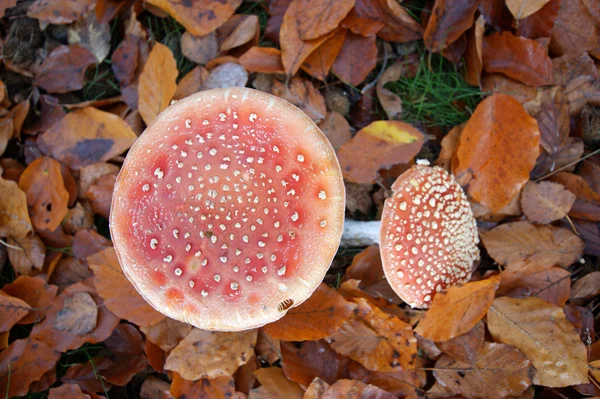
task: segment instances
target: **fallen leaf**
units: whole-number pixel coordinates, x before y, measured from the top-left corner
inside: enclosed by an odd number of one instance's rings
[[[324,283],[321,283],[315,292],[304,302],[298,306],[289,310],[284,317],[263,327],[264,331],[272,337],[288,341],[295,341],[316,340],[324,338],[335,333],[343,323],[347,321],[357,306],[351,302],[346,301],[336,290],[328,286]]]
[[[254,38],[255,38],[260,29],[258,16],[254,15],[240,15],[240,20],[236,21],[234,28],[229,33],[226,38],[219,43],[219,51],[224,52],[243,45],[249,42]]]
[[[348,359],[338,354],[323,340],[317,341],[305,341],[299,349],[292,342],[284,342],[282,345],[282,360],[281,364],[284,374],[290,379],[298,383],[302,386],[307,386],[317,377],[326,382],[331,384],[340,379],[349,377],[347,370]]]
[[[162,380],[154,376],[150,375],[144,381],[141,386],[140,391],[140,399],[159,399],[163,397],[162,395],[169,391],[169,383]],[[173,379],[175,379],[177,375],[173,375]]]
[[[19,324],[34,324],[39,322],[44,318],[46,311],[50,306],[57,294],[57,286],[47,284],[43,279],[36,277],[24,276],[22,275],[10,284],[4,285],[3,291],[12,296],[21,299],[31,307],[29,314],[20,320]]]
[[[111,30],[108,22],[102,22],[97,19],[95,13],[90,13],[84,18],[80,19],[69,26],[68,33],[68,41],[70,45],[76,44],[90,51],[95,56],[97,63],[102,63],[109,53],[111,48]]]
[[[582,111],[585,105],[591,102],[598,104],[600,96],[600,90],[598,87],[598,79],[600,75],[593,60],[587,52],[573,54],[568,54],[553,59],[553,71],[556,84],[564,87],[564,92],[567,97],[571,115],[577,115]]]
[[[0,237],[7,237],[24,238],[30,234],[33,230],[27,207],[27,198],[25,193],[21,190],[16,182],[0,178],[0,192],[4,193],[0,197]]]
[[[284,73],[283,65],[281,59],[281,52],[279,49],[254,46],[244,53],[239,59],[240,64],[249,72],[272,73],[272,74],[279,73]]]
[[[520,104],[511,96],[504,94],[495,94],[480,102],[462,133],[457,153],[458,164],[454,171],[454,175],[474,200],[496,212],[500,210],[514,198],[529,179],[529,174],[535,165],[536,158],[539,154],[539,130],[536,121],[528,115]]]
[[[360,381],[343,379],[336,382],[327,389],[319,399],[332,399],[356,397],[378,399],[395,399],[397,397],[375,386],[367,384]]]
[[[436,53],[441,51],[454,42],[466,31],[473,25],[475,13],[479,4],[480,0],[436,0],[431,12],[423,37],[425,45],[429,51]]]
[[[342,145],[349,141],[352,137],[351,129],[350,125],[344,116],[337,112],[333,111],[328,113],[324,120],[319,123],[318,125],[320,129],[325,135],[336,152],[337,152]]]
[[[286,378],[281,368],[272,367],[270,368],[262,368],[255,371],[254,374],[261,384],[261,388],[265,390],[267,394],[264,399],[271,398],[302,399],[304,392],[298,384]],[[252,390],[250,397],[252,397]]]
[[[97,324],[98,310],[95,302],[89,293],[85,292],[78,292],[64,299],[63,308],[57,314],[53,324],[53,328],[59,331],[67,331],[72,334],[78,336],[85,336],[96,328]]]
[[[340,24],[340,27],[346,28],[350,30],[354,33],[364,36],[368,36],[376,34],[387,25],[382,21],[378,21],[371,19],[360,17],[356,13],[355,9],[352,9]]]
[[[27,16],[36,19],[58,25],[63,24],[69,24],[83,17],[92,12],[96,4],[96,0],[67,1],[61,0],[57,1],[37,0],[32,4],[30,5],[27,11]]]
[[[322,81],[325,81],[331,69],[343,46],[347,34],[347,30],[339,27],[331,36],[311,53],[306,59],[302,65],[302,69],[306,71],[309,75]]]
[[[110,211],[114,186],[116,182],[116,176],[111,174],[100,177],[94,184],[92,184],[85,193],[85,195],[89,202],[92,210],[94,213],[99,215],[108,220]]]
[[[0,311],[2,315],[2,319],[0,322],[0,332],[8,331],[23,318],[28,315],[31,308],[26,302],[19,298],[11,296],[3,291],[0,291]]]
[[[540,131],[540,144],[544,150],[554,158],[568,145],[568,139],[570,131],[569,103],[564,91],[560,88],[555,87],[538,90],[538,98],[540,98],[540,106],[539,111],[529,113],[537,120]]]
[[[403,322],[395,316],[387,314],[370,304],[365,298],[356,299],[358,313],[343,324],[339,331],[326,339],[335,351],[360,363],[370,370],[388,372],[405,370],[414,368],[417,348],[417,343],[410,325]]]
[[[280,30],[284,14],[287,10],[292,0],[273,0],[268,2],[267,10],[270,17],[268,18],[266,26],[264,32],[264,38],[280,45],[279,38]]]
[[[556,265],[566,268],[581,258],[584,247],[583,241],[568,229],[545,225],[534,225],[526,221],[518,221],[500,225],[488,231],[480,231],[480,237],[488,253],[494,260],[510,269],[521,267],[524,262],[534,269],[546,269]]]
[[[68,211],[68,199],[69,195],[65,187],[62,176],[60,163],[51,158],[45,157],[41,157],[30,163],[22,174],[19,180],[19,186],[26,194],[29,211],[33,225],[38,229],[47,229],[53,232],[61,224]]]
[[[115,386],[108,382],[104,377],[103,372],[113,366],[115,364],[107,357],[100,357],[96,356],[92,358],[93,366],[91,362],[74,364],[69,367],[64,375],[61,379],[62,382],[68,384],[76,384],[85,391],[90,392],[100,392],[104,390],[109,390]]]
[[[458,361],[446,355],[442,356],[435,364],[434,375],[437,381],[449,389],[454,393],[469,398],[485,397],[492,399],[503,399],[509,397],[519,397],[531,384],[531,376],[535,372],[529,360],[518,350],[508,345],[496,343],[484,342],[477,354],[474,363]]]
[[[78,385],[74,384],[65,384],[56,388],[52,388],[49,390],[48,399],[92,399],[89,395],[83,393]]]
[[[363,367],[359,362],[351,361],[348,366],[348,370],[351,378],[367,384],[371,384],[399,397],[411,398],[413,396],[418,397],[423,393],[422,389],[426,382],[426,375],[424,371],[411,370],[391,372],[380,372],[369,370]]]
[[[385,87],[387,83],[396,81],[401,77],[413,75],[415,71],[415,63],[417,62],[415,57],[407,57],[405,60],[397,61],[384,71],[379,80],[377,81],[376,88],[377,97],[387,115],[389,120],[396,120],[401,118],[402,114],[402,102],[399,96]]]
[[[148,3],[161,9],[168,13],[180,23],[192,34],[198,36],[202,36],[214,31],[232,16],[243,0],[213,0],[184,2],[176,0],[148,0]]]
[[[357,86],[362,83],[376,66],[377,62],[377,55],[378,51],[375,36],[364,37],[351,32],[348,32],[338,56],[332,66],[332,71],[343,81],[353,86]]]
[[[45,154],[56,159],[70,168],[76,170],[84,166],[99,162],[105,162],[129,149],[137,137],[127,123],[116,115],[90,107],[86,107],[68,113],[67,115],[45,132],[38,136],[37,144]]]
[[[85,73],[89,66],[97,63],[96,57],[88,50],[78,45],[61,45],[54,49],[44,61],[41,65],[35,77],[34,84],[44,89],[50,93],[66,93],[72,91],[83,89]]]
[[[403,43],[421,39],[423,32],[422,26],[416,21],[412,17],[406,9],[396,1],[392,0],[356,0],[354,11],[357,17],[384,23],[384,27],[377,31],[377,35],[386,41]]]
[[[570,1],[566,0],[561,3],[560,9],[552,31],[550,46],[552,53],[558,56],[570,53],[577,54],[595,49],[598,47],[600,32],[600,26],[588,11],[582,0],[578,0]]]
[[[587,355],[585,347],[572,325],[566,319],[562,309],[537,298],[518,298],[502,297],[496,299],[492,305],[488,314],[488,328],[495,340],[513,346],[521,351],[531,362],[537,368],[537,372],[533,379],[533,384],[553,387],[560,387],[588,383]]]
[[[584,253],[594,256],[600,256],[600,224],[583,220],[573,219],[573,222],[582,239],[584,240],[585,246]]]
[[[486,74],[482,77],[481,86],[482,90],[491,93],[501,93],[513,96],[519,103],[524,104],[528,101],[535,99],[538,92],[535,88],[521,83],[507,77],[507,76],[500,74]]]
[[[7,250],[10,262],[16,272],[22,275],[32,275],[42,270],[46,255],[46,247],[38,235],[32,235],[31,237],[19,238],[17,239],[9,238],[8,243],[15,248],[8,247]]]
[[[165,352],[159,347],[147,339],[144,342],[144,352],[146,356],[148,363],[153,369],[159,373],[164,373],[164,366],[166,359],[167,353]]]
[[[331,386],[317,377],[316,377],[310,384],[307,388],[304,394],[303,399],[320,399],[325,391]]]
[[[573,284],[572,291],[571,299],[577,301],[588,301],[599,295],[600,295],[600,272],[594,271],[584,276]]]
[[[181,37],[180,46],[181,44],[181,51],[184,56],[195,63],[200,64],[205,64],[216,57],[219,49],[215,33],[212,32],[204,36],[195,36],[186,31]]]
[[[562,3],[562,0],[549,0],[540,10],[525,18],[519,20],[516,32],[518,36],[526,37],[531,39],[544,38],[550,37]],[[536,2],[541,0],[535,0]]]
[[[209,73],[206,69],[201,66],[198,66],[194,68],[182,78],[177,86],[176,92],[173,96],[173,100],[179,100],[197,92],[200,91],[205,79],[207,78]]]
[[[535,13],[547,4],[551,0],[506,0],[506,4],[508,8],[511,12],[516,20],[520,20],[529,16]]]
[[[534,223],[543,224],[548,224],[552,222],[563,218],[568,214],[576,198],[574,194],[564,188],[561,184],[545,181],[535,183],[530,181],[524,186],[521,196],[521,207],[528,220]]]
[[[236,63],[230,62],[226,62],[212,69],[208,76],[204,81],[200,90],[207,90],[217,88],[244,87],[246,86],[248,79],[248,74],[244,67]]]
[[[497,292],[497,296],[507,296],[519,298],[532,297],[536,297],[550,303],[555,304],[560,307],[564,307],[567,301],[571,296],[571,280],[569,271],[559,267],[552,267],[547,269],[532,273],[520,270],[508,270],[502,273],[501,284]]]
[[[13,341],[9,347],[0,353],[0,394],[6,398],[20,396],[24,396],[28,394],[30,385],[35,381],[39,380],[47,371],[53,368],[59,358],[60,354],[42,342],[30,337]]]
[[[111,68],[121,87],[126,87],[133,83],[136,77],[140,72],[141,67],[149,54],[142,54],[147,48],[142,44],[147,38],[146,32],[142,29],[142,25],[137,19],[136,13],[132,11],[126,26],[125,36],[114,51],[111,57]]]
[[[191,325],[174,320],[167,317],[152,326],[140,326],[140,330],[146,335],[147,339],[158,346],[167,353],[178,345],[180,341],[188,335],[192,329]]]
[[[144,122],[148,125],[169,105],[177,87],[176,81],[178,73],[176,65],[176,61],[170,49],[166,46],[156,42],[151,52],[139,78],[138,89],[138,110]]]
[[[465,80],[469,85],[476,86],[481,86],[481,75],[483,68],[482,42],[485,29],[485,19],[481,14],[475,22],[473,28],[467,32],[467,48],[465,54],[465,65],[466,71],[465,76]]]
[[[340,23],[346,16],[354,6],[356,0],[344,0],[340,1],[324,0],[315,1],[311,0],[299,0],[296,15],[298,30],[300,39],[305,40],[315,39],[332,31],[337,28]]]
[[[276,80],[273,83],[272,94],[282,98],[288,101],[299,108],[317,123],[324,119],[327,112],[324,97],[315,87],[312,82],[299,76],[295,76],[291,80],[288,86]]]
[[[480,321],[469,331],[461,335],[444,342],[436,343],[436,346],[445,354],[458,361],[472,365],[476,362],[477,353],[484,343],[485,331],[485,325],[483,321]]]
[[[210,379],[201,379],[194,381],[188,381],[182,378],[178,373],[174,373],[170,388],[170,394],[177,398],[209,398],[222,399],[234,398],[233,396],[235,392],[235,382],[233,378],[227,376]]]
[[[536,87],[553,84],[552,62],[545,48],[534,40],[512,35],[509,31],[504,32],[498,33],[483,37],[482,49],[483,59],[483,67],[486,72],[493,73],[502,73],[520,82]]]
[[[192,381],[202,378],[214,378],[233,375],[239,366],[246,363],[253,353],[257,338],[257,330],[250,330],[239,332],[225,332],[205,331],[194,328],[168,355],[164,368],[178,373],[186,380]]]
[[[281,359],[281,353],[280,340],[270,336],[265,332],[263,328],[260,328],[258,332],[257,341],[255,348],[256,353],[258,358],[270,364],[272,364]]]
[[[9,140],[13,138],[14,124],[12,118],[3,118],[0,122],[0,156],[4,153],[8,144]]]
[[[441,292],[434,296],[431,307],[420,320],[414,332],[435,342],[444,342],[466,333],[474,327],[486,314],[494,299],[500,280],[500,275],[496,275],[486,279],[467,283],[461,286],[450,287],[446,292]]]
[[[340,147],[338,156],[344,178],[352,182],[366,184],[374,184],[377,178],[379,169],[388,168],[394,165],[410,162],[419,152],[424,142],[424,137],[417,129],[406,123],[397,121],[375,121],[362,129],[348,142]]]
[[[560,172],[550,177],[550,179],[555,182],[562,184],[565,188],[574,194],[576,198],[569,212],[569,216],[592,221],[600,221],[600,193],[594,192],[583,178],[574,174],[566,172]]]
[[[47,130],[52,127],[52,125],[62,119],[66,113],[63,109],[63,107],[58,104],[58,100],[56,97],[46,94],[40,96],[39,105],[40,105],[39,116],[37,112],[33,113],[30,120],[24,125],[23,131],[28,134],[33,134]]]

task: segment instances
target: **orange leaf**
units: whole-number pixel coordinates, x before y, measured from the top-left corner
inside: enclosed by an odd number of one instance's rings
[[[456,360],[470,364],[475,363],[477,353],[484,343],[485,329],[485,325],[483,321],[480,321],[470,330],[468,332],[444,342],[436,343],[436,346],[443,352]]]
[[[110,247],[87,258],[90,267],[94,273],[94,284],[99,294],[104,300],[106,307],[117,316],[125,319],[139,326],[149,326],[158,323],[166,317],[153,309],[139,294],[131,283],[123,273],[116,255],[114,248]]]
[[[518,20],[525,18],[535,13],[547,4],[551,0],[506,0],[506,5],[511,12],[517,21]]]
[[[417,398],[421,395],[422,389],[426,382],[426,376],[424,371],[420,370],[412,370],[389,372],[379,372],[365,369],[359,362],[350,361],[348,368],[351,378],[361,381],[365,383],[374,385],[399,397],[413,398]]]
[[[180,23],[192,34],[198,36],[202,36],[214,31],[232,16],[243,0],[215,0],[193,1],[165,0],[148,0],[148,3],[161,9],[168,13]]]
[[[339,159],[344,177],[351,182],[366,184],[373,184],[378,176],[377,171],[383,168],[389,168],[394,165],[410,162],[419,153],[424,141],[424,137],[419,131],[407,123],[395,121],[376,121],[363,128],[348,142],[340,147]]]
[[[219,48],[221,52],[224,52],[243,45],[251,41],[257,34],[260,31],[259,20],[256,15],[240,15],[240,20],[235,22],[235,26],[231,32],[220,43]]]
[[[194,381],[188,381],[182,378],[179,374],[175,372],[171,383],[170,390],[171,397],[180,398],[190,398],[223,399],[234,398],[233,396],[235,392],[235,382],[233,378],[227,376],[210,379],[201,379]]]
[[[553,28],[561,6],[562,0],[549,0],[541,9],[529,16],[518,21],[517,29],[516,31],[517,35],[533,39],[551,37]]]
[[[92,12],[96,4],[96,0],[83,0],[79,1],[59,0],[50,1],[44,0],[37,0],[32,4],[30,5],[27,11],[27,16],[36,19],[58,25],[63,24],[69,24],[87,15]]]
[[[175,59],[170,49],[166,46],[159,43],[156,43],[150,54],[139,78],[138,89],[138,109],[143,120],[148,126],[170,103],[172,98],[176,91],[177,87],[176,81],[178,73]]]
[[[500,274],[490,278],[474,282],[469,282],[462,286],[452,286],[445,292],[441,292],[434,296],[431,307],[420,320],[415,332],[428,339],[441,342],[457,337],[468,332],[484,317],[492,303],[500,281]]]
[[[326,399],[349,398],[353,397],[385,399],[396,399],[396,396],[389,393],[373,385],[366,384],[360,381],[354,380],[341,379],[329,387],[319,399]]]
[[[303,386],[308,386],[314,378],[318,377],[328,383],[333,383],[339,379],[348,377],[347,371],[348,359],[338,354],[323,340],[317,341],[305,341],[299,349],[292,342],[284,342],[282,345],[282,368],[286,376],[293,381],[297,382]]]
[[[377,63],[377,53],[378,53],[375,36],[364,37],[350,32],[348,32],[341,50],[332,67],[333,72],[343,81],[353,86],[357,86],[363,82],[375,67]]]
[[[307,57],[302,66],[302,69],[306,71],[311,76],[320,80],[325,81],[334,63],[342,48],[346,35],[347,29],[339,28],[333,32],[333,35],[329,38]]]
[[[523,188],[521,199],[521,206],[525,215],[531,222],[541,224],[547,224],[565,217],[571,208],[576,198],[574,194],[564,188],[561,184],[544,181],[536,183],[530,181]]]
[[[512,35],[512,33],[505,31],[505,32],[492,34],[483,38],[482,52],[483,54],[483,66],[484,70],[490,73],[502,73],[514,79],[526,84],[536,87],[552,84],[554,81],[552,73],[552,62],[545,48],[534,40]]]
[[[356,0],[299,0],[296,14],[297,24],[300,39],[305,40],[315,39],[332,31],[337,28],[340,23],[354,6]]]
[[[0,332],[8,331],[23,318],[28,315],[31,308],[26,302],[19,298],[10,295],[0,290],[0,313],[3,317],[0,321]]]
[[[474,16],[480,1],[478,0],[436,0],[424,33],[424,42],[427,48],[432,52],[439,52],[455,41],[468,29],[473,25]]]
[[[202,85],[208,76],[208,71],[201,66],[197,66],[193,69],[182,78],[177,86],[176,92],[173,96],[173,100],[179,100],[197,92],[201,90]]]
[[[195,36],[186,31],[183,34],[180,41],[181,51],[184,56],[195,63],[200,64],[205,64],[216,57],[218,52],[218,45],[216,35],[214,32],[204,36]]]
[[[600,294],[600,272],[596,271],[588,274],[578,280],[573,284],[572,291],[573,292],[572,297],[573,300],[588,300],[592,299]]]
[[[328,287],[325,283],[321,283],[317,289],[310,298],[300,305],[289,310],[284,317],[273,323],[268,324],[263,328],[266,333],[275,338],[288,341],[294,341],[317,340],[328,336],[336,332],[340,327],[351,315],[356,305],[345,300],[335,289]]]
[[[46,255],[46,247],[38,235],[33,235],[29,237],[15,239],[9,238],[8,243],[15,248],[8,247],[7,250],[10,262],[16,273],[24,275],[32,275],[37,273],[42,270]]]
[[[282,369],[276,367],[262,368],[255,371],[254,374],[262,385],[258,390],[266,392],[264,396],[257,395],[256,398],[266,399],[271,398],[302,399],[304,392],[300,386],[296,383],[287,379],[282,370]],[[255,390],[252,390],[250,396],[255,397],[253,395]]]
[[[273,83],[272,94],[282,98],[297,106],[312,119],[316,122],[318,122],[325,118],[326,112],[325,100],[321,93],[315,88],[312,82],[299,76],[295,76],[290,82],[289,87],[284,84],[276,80]]]
[[[2,194],[0,197],[0,237],[7,237],[24,238],[30,234],[33,230],[27,207],[27,198],[25,193],[19,188],[18,184],[12,181],[0,178],[0,191]]]
[[[113,191],[117,176],[113,174],[109,174],[101,177],[89,187],[84,196],[87,198],[94,213],[99,215],[108,220],[112,199]]]
[[[378,21],[371,19],[358,16],[356,11],[354,8],[344,19],[340,24],[340,27],[346,28],[355,33],[364,36],[368,36],[373,35],[380,31],[380,30],[387,25],[382,21]]]
[[[502,273],[500,286],[497,292],[497,296],[526,297],[536,297],[550,303],[553,303],[560,307],[564,307],[567,301],[571,296],[571,285],[570,272],[559,267],[552,267],[552,268],[529,274],[520,270],[507,270]]]
[[[82,89],[84,82],[85,72],[89,66],[95,64],[97,61],[96,57],[88,50],[78,45],[73,45],[67,46],[61,45],[53,50],[41,65],[35,77],[34,84],[42,88],[51,93],[64,93]]]
[[[480,102],[461,135],[457,153],[458,165],[454,171],[455,176],[474,200],[496,212],[500,210],[512,200],[529,179],[529,175],[539,154],[539,131],[536,121],[528,115],[520,104],[513,97],[503,94],[495,94]]]
[[[411,17],[408,11],[395,0],[356,0],[354,11],[357,17],[385,23],[384,27],[377,31],[377,35],[383,39],[383,40],[402,43],[420,39],[422,38],[423,29],[421,25]]]
[[[284,70],[281,58],[281,52],[279,49],[254,46],[244,53],[239,59],[240,64],[249,72],[272,73],[284,73]]]
[[[325,135],[333,147],[337,152],[341,146],[347,142],[352,138],[352,134],[350,125],[344,116],[337,112],[333,111],[328,113],[325,119],[318,124],[319,127]]]
[[[74,384],[64,384],[59,387],[55,388],[51,388],[49,391],[48,399],[89,399],[90,396],[83,393],[78,385]]]
[[[280,340],[270,336],[265,332],[263,328],[260,328],[258,332],[257,341],[255,348],[256,353],[258,358],[271,364],[281,359],[281,353]]]
[[[68,212],[68,199],[69,195],[64,185],[60,165],[56,160],[46,157],[41,157],[32,162],[24,171],[19,180],[19,187],[25,192],[30,213],[34,226],[38,229],[46,229],[53,231],[58,227]]]
[[[50,306],[56,296],[58,287],[53,285],[50,285],[40,278],[27,276],[19,276],[13,283],[3,286],[3,291],[12,296],[22,300],[33,308],[28,315],[20,320],[19,324],[31,324],[40,322],[44,318],[46,311]]]
[[[591,221],[600,221],[600,194],[593,191],[586,181],[581,176],[566,172],[560,172],[557,174],[552,176],[550,180],[564,185],[566,189],[575,194],[576,199],[571,208],[569,214],[572,217],[590,220]]]
[[[179,342],[187,336],[192,329],[191,325],[168,318],[164,318],[163,320],[151,326],[141,326],[140,329],[146,336],[146,338],[166,352],[170,351],[179,344]]]
[[[562,1],[560,5],[560,9],[552,30],[551,43],[551,49],[553,54],[560,56],[568,53],[579,54],[592,50],[597,49],[600,38],[600,26],[592,14],[588,11],[584,1]]]
[[[386,372],[390,372],[411,369],[415,367],[417,344],[411,327],[396,317],[385,313],[378,308],[371,305],[366,299],[359,298],[354,301],[358,304],[358,313],[341,326],[338,332],[330,336],[327,340],[335,351],[360,363],[370,370]]]
[[[537,372],[533,379],[534,384],[552,387],[560,387],[578,384],[584,384],[588,382],[588,372],[586,348],[572,325],[568,322],[562,309],[537,298],[516,298],[502,297],[495,300],[488,313],[488,328],[495,340],[515,347],[521,351],[533,364],[537,368]]]
[[[480,15],[475,22],[474,26],[467,34],[467,39],[468,41],[465,56],[465,62],[466,72],[465,79],[467,83],[473,86],[480,86],[481,82],[481,75],[483,67],[482,52],[482,46],[483,36],[485,29],[485,19]]]

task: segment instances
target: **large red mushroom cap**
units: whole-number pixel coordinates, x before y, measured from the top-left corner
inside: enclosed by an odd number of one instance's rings
[[[305,301],[321,282],[337,250],[342,232],[345,204],[343,178],[335,153],[327,139],[309,117],[290,103],[269,94],[247,88],[231,88],[204,91],[181,100],[168,108],[147,128],[130,150],[116,182],[110,217],[110,227],[115,248],[124,273],[144,298],[157,310],[170,317],[207,330],[234,331],[254,328],[279,319],[288,309]]]
[[[428,308],[435,294],[451,286],[469,281],[472,273],[473,263],[479,258],[477,226],[468,201],[462,189],[455,179],[442,168],[416,165],[400,176],[392,186],[393,196],[386,200],[383,211],[380,238],[380,248],[385,275],[394,291],[411,307]]]

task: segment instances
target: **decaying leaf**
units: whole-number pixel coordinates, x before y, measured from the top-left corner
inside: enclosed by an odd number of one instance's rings
[[[595,18],[588,11],[583,1],[562,1],[559,12],[552,31],[551,44],[550,48],[555,55],[573,54],[580,54],[597,48],[600,32],[600,26]]]
[[[44,243],[37,234],[30,237],[19,238],[17,239],[9,238],[8,243],[13,247],[8,247],[7,251],[10,262],[16,272],[23,275],[32,275],[43,269],[46,253],[46,248]]]
[[[552,267],[531,273],[526,270],[514,269],[516,270],[507,270],[502,273],[501,284],[497,292],[497,296],[508,296],[520,298],[531,297],[537,297],[547,302],[555,304],[563,308],[571,296],[571,281],[569,271],[559,267]]]
[[[455,41],[468,29],[473,25],[474,17],[476,11],[479,4],[480,0],[462,0],[458,1],[448,0],[436,0],[424,33],[424,41],[427,48],[432,52],[439,52]]]
[[[516,298],[502,297],[495,300],[488,314],[488,327],[495,340],[515,347],[521,351],[533,364],[538,370],[533,380],[535,384],[553,387],[559,387],[587,383],[587,356],[585,347],[572,325],[568,322],[562,309],[537,298]]]
[[[600,221],[600,193],[595,192],[582,177],[568,172],[560,172],[550,177],[552,181],[562,184],[565,188],[574,194],[576,198],[575,201],[570,209],[569,214],[572,217],[594,221]]]
[[[276,80],[273,83],[272,94],[282,98],[297,106],[316,122],[323,120],[327,112],[324,98],[320,92],[315,87],[312,82],[299,76],[295,76],[290,82],[289,87],[282,83]]]
[[[320,0],[316,1],[312,0],[299,0],[296,15],[298,30],[300,39],[305,40],[315,39],[334,30],[354,6],[355,0]]]
[[[248,80],[248,74],[244,67],[234,62],[226,62],[212,69],[208,76],[204,81],[200,90],[207,90],[216,88],[245,87]]]
[[[101,63],[108,55],[111,48],[111,32],[109,22],[102,22],[97,19],[95,13],[90,13],[84,18],[77,21],[69,27],[68,34],[68,40],[70,45],[77,44],[91,52],[96,58],[96,62]]]
[[[46,21],[53,24],[68,24],[75,21],[84,16],[92,12],[96,4],[96,0],[83,0],[79,1],[57,0],[53,1],[45,0],[37,0],[32,4],[30,5],[27,11],[27,17],[38,19],[41,21]]]
[[[467,48],[465,54],[465,65],[466,71],[465,78],[466,82],[473,86],[481,86],[481,75],[483,68],[483,64],[482,43],[486,25],[484,17],[481,14],[476,20],[472,29],[467,32]]]
[[[232,23],[233,27],[220,42],[219,48],[222,53],[232,49],[239,47],[251,41],[255,38],[260,31],[259,20],[258,16],[254,15],[248,15],[238,14],[234,16],[239,18],[232,17],[227,23]],[[224,26],[219,30],[222,30],[226,27]]]
[[[219,50],[216,35],[214,32],[204,36],[195,36],[186,31],[181,38],[181,51],[184,56],[198,64],[205,64],[216,57]]]
[[[208,379],[205,378],[194,381],[187,381],[175,372],[171,384],[169,392],[172,396],[168,397],[183,398],[230,398],[235,399],[235,382],[233,378],[227,376]]]
[[[84,394],[79,386],[75,384],[65,384],[58,387],[49,389],[48,399],[89,399],[92,398],[88,395]]]
[[[422,38],[423,30],[422,26],[416,21],[412,17],[406,9],[396,1],[392,0],[356,0],[354,10],[356,17],[363,19],[379,22],[383,22],[384,26],[377,31],[377,35],[384,40],[389,41],[403,43]]]
[[[302,68],[310,75],[320,80],[325,81],[333,65],[341,50],[346,38],[347,30],[342,28],[339,28],[322,44],[313,51],[306,59],[302,65]]]
[[[83,86],[85,73],[88,67],[98,62],[96,56],[88,50],[78,45],[72,45],[66,46],[62,45],[53,50],[40,67],[35,77],[34,84],[42,88],[51,93],[64,93],[76,90],[80,90]]]
[[[361,398],[386,399],[395,399],[395,396],[373,385],[367,384],[360,381],[343,379],[336,382],[327,389],[320,398],[321,399],[351,398],[356,395]]]
[[[96,303],[88,292],[78,292],[64,299],[62,308],[57,314],[53,324],[53,328],[59,331],[67,331],[72,334],[78,336],[84,336],[94,330],[97,325],[98,311]]]
[[[332,71],[341,79],[345,82],[353,86],[357,86],[363,82],[375,67],[377,63],[377,53],[376,36],[363,37],[352,32],[348,32],[338,56],[332,66]]]
[[[335,150],[338,151],[340,147],[352,138],[351,128],[348,122],[344,116],[337,112],[333,111],[328,113],[325,119],[317,125],[325,135]]]
[[[587,301],[599,295],[600,295],[600,272],[596,271],[588,274],[578,280],[573,284],[572,291],[572,300],[583,300]]]
[[[140,330],[146,335],[147,339],[154,343],[167,353],[179,344],[179,342],[187,336],[192,329],[191,325],[168,318],[166,318],[151,326],[141,326]]]
[[[362,129],[347,143],[341,146],[339,153],[339,158],[343,174],[346,179],[352,182],[366,184],[373,184],[377,178],[377,171],[380,169],[411,161],[419,153],[424,141],[424,136],[416,129],[407,123],[396,121],[376,121]]]
[[[266,391],[265,399],[270,398],[302,399],[304,392],[298,384],[286,378],[281,368],[272,367],[270,368],[262,368],[255,371],[254,374],[262,385],[260,389]]]
[[[31,309],[28,315],[20,320],[18,324],[27,324],[38,323],[44,318],[46,311],[50,306],[57,294],[57,286],[48,284],[42,279],[38,277],[20,276],[13,282],[3,287],[3,291],[12,296],[21,299],[31,307],[36,309]],[[3,299],[0,296],[0,301]]]
[[[0,178],[0,192],[4,193],[0,197],[0,237],[7,237],[24,238],[32,232],[33,228],[29,215],[27,205],[27,198],[25,193],[21,190],[16,182]]]
[[[201,90],[202,85],[208,76],[208,71],[201,66],[197,66],[182,78],[177,86],[176,92],[173,96],[173,100],[179,100],[197,92]]]
[[[3,317],[0,321],[0,332],[4,332],[8,331],[17,323],[28,314],[31,308],[26,302],[18,298],[12,296],[0,290],[0,313]]]
[[[454,359],[461,362],[467,363],[471,365],[475,363],[477,353],[484,343],[485,329],[485,325],[482,319],[471,330],[459,336],[444,342],[436,343],[436,346],[444,353]]]
[[[376,89],[377,97],[389,119],[393,120],[400,119],[402,112],[402,102],[399,96],[391,91],[384,87],[387,83],[397,81],[399,78],[413,73],[416,60],[417,59],[413,57],[406,60],[398,61],[385,70],[377,82]]]
[[[527,17],[535,13],[547,4],[551,0],[507,0],[506,4],[508,8],[516,19],[519,20]]]
[[[521,206],[526,216],[531,222],[541,224],[547,224],[565,217],[569,212],[576,198],[574,194],[567,190],[561,185],[557,183],[543,181],[539,183],[529,182],[523,187],[521,198]]]
[[[257,341],[255,347],[256,353],[258,358],[272,364],[281,358],[281,351],[280,340],[270,336],[261,328],[258,332]]]
[[[282,368],[286,376],[293,381],[297,382],[303,386],[308,386],[314,378],[319,378],[328,383],[333,383],[339,379],[348,377],[347,371],[348,359],[338,354],[323,340],[317,341],[305,341],[300,348],[289,342],[282,343]]]
[[[244,53],[239,59],[240,64],[249,72],[272,73],[284,73],[283,65],[281,59],[281,52],[279,49],[254,46]]]

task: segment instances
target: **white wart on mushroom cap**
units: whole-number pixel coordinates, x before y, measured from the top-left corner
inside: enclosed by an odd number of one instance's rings
[[[301,111],[282,99],[252,89],[233,88],[203,91],[184,99],[169,107],[152,123],[131,148],[115,185],[110,221],[112,237],[123,271],[140,293],[154,308],[172,318],[187,322],[202,329],[232,331],[257,327],[281,318],[288,308],[298,305],[308,298],[322,280],[336,252],[342,232],[345,202],[343,180],[334,150],[316,125]]]
[[[455,179],[442,168],[416,165],[399,177],[392,186],[393,196],[386,200],[382,216],[380,248],[385,275],[394,291],[411,307],[428,308],[435,294],[455,285],[469,281],[472,273],[473,263],[479,258],[477,226],[468,201],[462,189]]]

